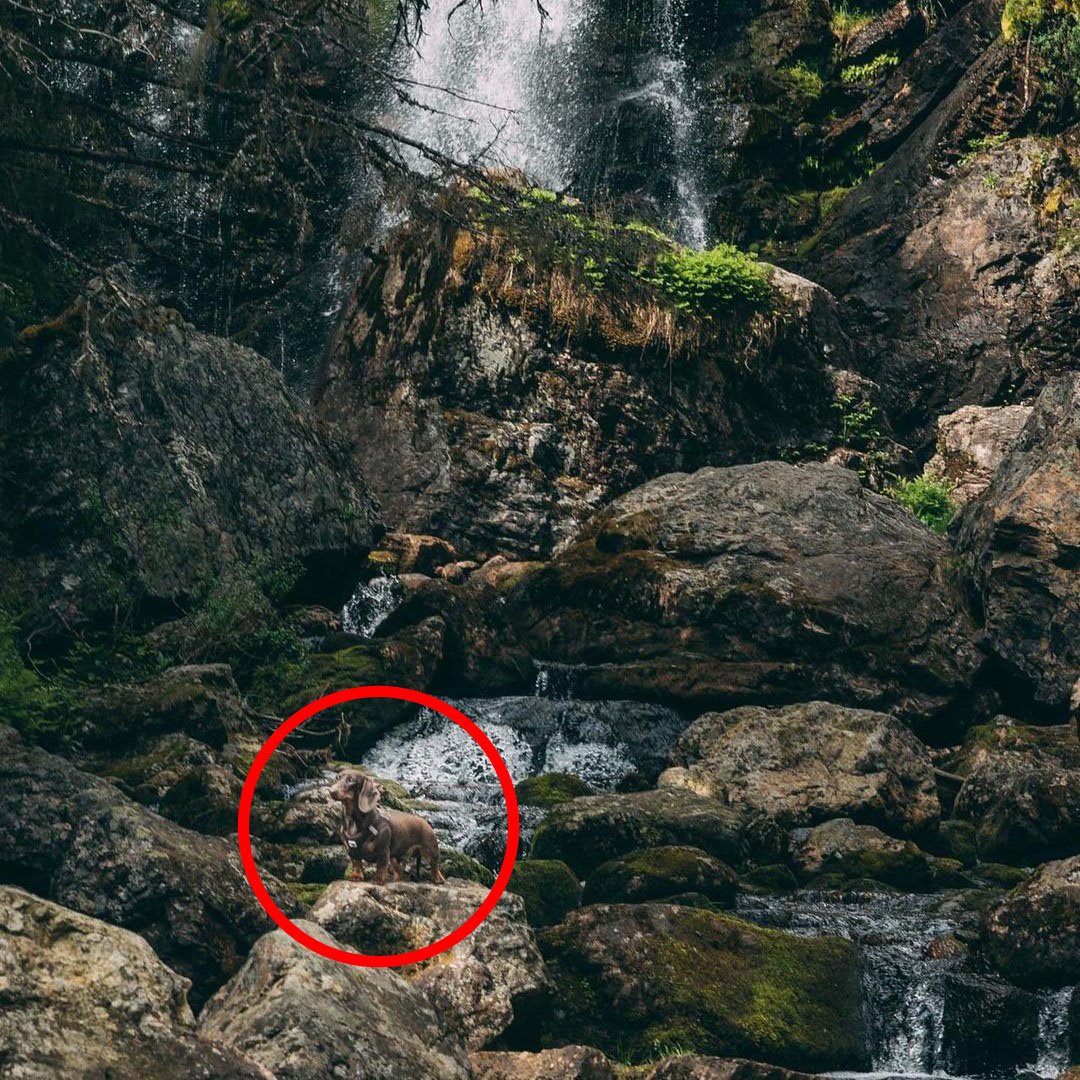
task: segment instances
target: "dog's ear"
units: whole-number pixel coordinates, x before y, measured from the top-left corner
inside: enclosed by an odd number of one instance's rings
[[[358,808],[363,813],[369,813],[377,807],[381,798],[381,793],[377,784],[369,778],[365,777],[362,783],[358,800]]]

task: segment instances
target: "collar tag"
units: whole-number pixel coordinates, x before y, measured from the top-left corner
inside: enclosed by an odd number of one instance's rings
[[[357,847],[357,843],[355,840],[349,839],[347,842],[348,847],[354,849]]]
[[[378,835],[378,831],[374,826],[369,824],[368,829],[369,827],[369,831],[374,835]]]

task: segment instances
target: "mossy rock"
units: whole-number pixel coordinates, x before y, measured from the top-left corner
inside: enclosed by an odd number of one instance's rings
[[[583,780],[572,774],[555,772],[527,778],[517,784],[515,789],[518,801],[521,805],[536,806],[547,809],[575,798],[594,794],[593,789]]]
[[[289,883],[287,887],[292,896],[306,907],[311,907],[319,898],[327,888],[327,884],[317,883]]]
[[[231,769],[215,765],[208,765],[193,770],[185,775],[164,794],[159,805],[160,814],[194,831],[216,835],[227,835],[236,831],[238,807],[242,785]]]
[[[740,883],[745,891],[753,893],[781,893],[793,891],[798,888],[798,882],[790,868],[782,864],[770,864],[753,868],[741,876]]]
[[[942,822],[939,828],[939,835],[944,852],[947,856],[955,859],[967,867],[974,866],[977,861],[977,830],[973,823],[956,819]]]
[[[1031,876],[1031,871],[1003,864],[991,863],[983,863],[974,868],[972,872],[974,877],[993,886],[1007,889],[1011,889],[1027,881]]]
[[[643,849],[604,863],[590,874],[585,884],[584,901],[590,903],[609,901],[639,902],[666,898],[689,893],[699,894],[717,903],[731,903],[737,891],[737,878],[734,871],[724,863],[697,848],[682,846],[662,846]]]
[[[510,891],[520,895],[524,900],[529,923],[534,926],[548,926],[559,922],[572,910],[579,906],[581,890],[579,883],[573,872],[564,862],[558,860],[526,859],[516,865],[508,887]]]
[[[667,904],[603,905],[582,908],[539,936],[558,1005],[549,1035],[562,1041],[591,1045],[634,1061],[650,1060],[660,1044],[677,1045],[687,1052],[721,1056],[740,1056],[809,1071],[864,1069],[870,1065],[864,1050],[858,952],[851,942],[835,937],[804,937],[758,927],[721,913]]]
[[[496,875],[492,870],[471,856],[456,849],[440,846],[440,864],[442,872],[446,877],[462,879],[476,882],[489,888],[495,883]]]
[[[531,853],[538,859],[562,859],[581,878],[587,878],[596,867],[607,861],[643,848],[671,845],[693,846],[728,862],[739,859],[745,845],[745,819],[738,810],[683,789],[659,789],[645,792],[617,793],[580,798],[554,806],[535,833]]]

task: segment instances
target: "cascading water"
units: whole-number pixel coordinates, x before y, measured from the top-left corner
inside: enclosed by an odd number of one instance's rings
[[[448,18],[456,0],[434,4],[424,21],[423,32],[404,65],[405,90],[413,100],[395,108],[392,125],[404,134],[458,160],[518,169],[540,187],[586,197],[605,192],[617,173],[614,195],[636,190],[647,192],[680,240],[695,248],[707,243],[707,203],[698,145],[697,93],[684,53],[684,0],[645,0],[642,11],[643,40],[632,45],[604,40],[596,0],[546,0],[543,16],[535,0],[500,0],[481,9],[467,5]],[[621,156],[637,157],[624,146],[621,131],[630,112],[651,148],[648,161],[618,162]],[[634,57],[614,83],[602,71],[614,46]]]
[[[342,612],[342,625],[345,631],[362,636],[371,636],[404,599],[404,590],[399,579],[393,575],[381,575],[359,585]]]

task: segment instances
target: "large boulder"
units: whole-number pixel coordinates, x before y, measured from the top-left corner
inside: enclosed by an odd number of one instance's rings
[[[544,1050],[537,1052],[478,1051],[470,1055],[474,1080],[617,1080],[617,1066],[598,1050],[592,1047],[574,1045]]]
[[[791,861],[804,879],[810,880],[824,876],[835,876],[839,884],[849,881],[875,881],[904,891],[927,892],[948,887],[961,887],[970,883],[962,874],[962,865],[955,860],[929,855],[911,841],[892,838],[873,826],[856,824],[849,819],[841,818],[807,829],[796,830],[792,838]]]
[[[669,349],[567,332],[552,321],[541,281],[531,290],[509,288],[493,296],[479,234],[420,219],[393,234],[381,257],[356,285],[315,390],[315,411],[348,433],[357,471],[369,480],[389,523],[400,529],[437,534],[471,557],[500,552],[528,557],[546,556],[603,502],[661,472],[759,457],[833,437],[834,403],[850,353],[832,296],[808,280],[780,270],[773,274],[775,308],[765,334],[734,313],[685,363],[673,362]]]
[[[406,969],[406,977],[426,993],[448,1038],[474,1049],[486,1046],[510,1026],[518,1009],[548,987],[542,959],[525,917],[524,902],[514,894],[506,893],[480,927],[446,953],[428,963]],[[443,885],[400,883],[378,886],[343,881],[333,882],[314,905],[309,917],[356,951],[375,954],[397,953],[414,949],[445,936],[466,921],[482,903],[489,889],[472,881],[452,880]]]
[[[965,780],[956,799],[954,809],[955,817],[975,824],[977,852],[982,859],[1023,865],[1080,853],[1080,769],[1065,768],[1053,761],[1028,753],[1005,751],[990,758],[975,768]]]
[[[235,844],[189,831],[133,803],[108,782],[82,772],[63,759],[23,743],[11,729],[0,726],[0,879],[23,886],[76,910],[132,930],[144,936],[167,964],[193,981],[192,1000],[197,1004],[238,969],[249,947],[271,924],[243,874]],[[282,885],[266,874],[264,881],[281,908],[291,913],[298,909]]]
[[[578,1041],[639,1059],[655,1056],[656,1048],[675,1043],[692,1052],[754,1057],[795,1068],[820,1069],[858,1068],[866,1065],[862,1044],[858,961],[855,946],[840,938],[810,938],[762,928],[710,911],[660,904],[596,905],[572,913],[562,924],[544,932],[541,942],[555,985],[554,1012],[551,1023],[560,1040]]]
[[[1013,890],[987,915],[984,949],[991,962],[1011,980],[1024,986],[1065,986],[1080,982],[1080,856],[1044,864],[1032,879]]]
[[[991,481],[997,469],[1019,435],[1031,414],[1031,406],[1022,405],[1002,406],[984,406],[968,405],[938,418],[936,452],[926,466],[926,472],[949,483],[951,499],[955,505],[962,507],[984,491]]]
[[[164,965],[142,937],[54,904],[15,887],[0,886],[0,1051],[5,1076],[31,1080],[47,1080],[59,1076],[106,1076],[120,1080],[137,1080],[164,1075],[234,1080],[270,1080],[265,1070],[232,1049],[195,1037],[195,1021],[186,999],[188,982]]]
[[[727,861],[737,862],[759,841],[745,812],[685,790],[673,788],[631,793],[614,793],[578,798],[552,808],[533,837],[531,855],[538,859],[561,859],[583,879],[600,864],[643,848],[668,845],[694,846]],[[760,842],[780,850],[782,836],[767,831]]]
[[[1080,673],[1080,582],[1075,571],[1076,552],[1080,544],[1080,457],[1076,454],[1080,433],[1080,376],[1074,374],[1054,379],[1040,395],[1031,417],[981,498],[968,506],[961,520],[957,541],[968,579],[981,604],[989,646],[1007,678],[1020,683],[1033,697],[1039,720],[1066,717]]]
[[[641,850],[603,863],[589,874],[582,899],[586,903],[607,902],[638,902],[664,899],[691,893],[722,904],[730,904],[734,899],[737,889],[737,877],[734,871],[723,862],[696,848],[681,846],[662,846]]]
[[[343,467],[344,459],[266,359],[234,343],[199,332],[172,311],[118,283],[96,280],[70,310],[50,323],[23,331],[14,356],[3,365],[0,393],[0,500],[6,509],[7,545],[3,557],[7,591],[33,627],[64,628],[134,606],[154,617],[188,603],[212,582],[237,572],[295,563],[313,592],[336,594],[379,533],[376,514],[363,483]]]
[[[928,749],[902,724],[890,715],[817,702],[773,708],[747,706],[724,713],[703,715],[683,734],[671,755],[672,766],[660,776],[661,787],[683,787],[728,804],[748,807],[788,827],[813,825],[839,815],[905,833],[932,828],[941,812]]]
[[[854,473],[835,466],[762,463],[663,476],[615,500],[546,569],[531,576],[511,599],[521,642],[536,657],[585,665],[576,675],[581,693],[593,697],[646,696],[698,708],[820,699],[893,712],[942,739],[943,716],[966,696],[981,660],[974,643],[974,627],[951,571],[947,545],[893,500],[865,490]]]
[[[264,1066],[278,1080],[308,1080],[319,1075],[358,1080],[416,1077],[422,1080],[467,1080],[468,1070],[462,1049],[443,1039],[437,1019],[423,991],[395,971],[348,965],[320,956],[277,929],[258,940],[240,971],[209,1001],[199,1017],[199,1034],[233,1046]],[[342,947],[323,927],[302,919],[297,926],[326,944]]]

